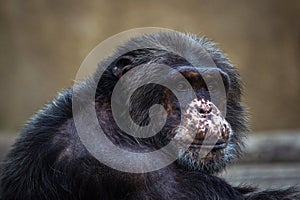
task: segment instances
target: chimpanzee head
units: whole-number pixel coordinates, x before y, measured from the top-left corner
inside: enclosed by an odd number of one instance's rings
[[[109,61],[109,66],[99,80],[96,95],[96,107],[99,121],[105,133],[113,143],[127,149],[139,152],[157,150],[173,141],[177,150],[177,165],[188,170],[198,170],[209,173],[214,173],[220,171],[232,160],[240,155],[243,137],[247,129],[244,109],[240,102],[241,98],[241,85],[238,73],[236,69],[214,43],[205,38],[199,38],[193,35],[160,33],[159,34],[147,35],[130,40],[124,47],[120,47],[119,52],[138,43],[145,43],[152,48],[137,49],[125,53]],[[112,111],[112,104],[122,107],[127,105],[129,116],[120,111],[118,118],[122,119],[117,124]],[[148,128],[148,135],[137,133],[135,135],[127,134],[126,130],[139,132],[136,127]],[[187,53],[196,48],[201,48],[207,54],[198,56]],[[120,124],[129,119],[133,121],[134,127],[120,128]],[[190,40],[192,45],[184,46],[184,40]],[[207,59],[213,62],[213,66],[207,66]],[[113,94],[114,87],[119,87],[117,94]],[[143,86],[139,83],[148,79]],[[123,98],[130,93],[130,99]],[[161,66],[168,66],[162,71]],[[157,104],[160,109],[153,109]],[[165,40],[166,46],[160,42]]]

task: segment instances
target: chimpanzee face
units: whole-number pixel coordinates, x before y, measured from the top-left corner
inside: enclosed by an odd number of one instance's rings
[[[182,98],[180,100],[174,95],[170,89],[165,89],[163,93],[162,103],[167,111],[169,120],[166,121],[175,125],[173,126],[169,124],[170,131],[167,131],[169,140],[173,139],[179,148],[178,163],[188,169],[195,170],[208,171],[212,169],[216,171],[220,168],[229,157],[227,154],[232,153],[227,149],[230,149],[230,138],[233,132],[229,123],[228,123],[218,107],[226,106],[226,94],[230,88],[230,81],[226,73],[217,68],[201,69],[197,69],[191,66],[177,66],[174,70],[178,71],[188,82],[183,82],[178,76],[178,81],[172,71],[167,75],[174,83],[173,91],[176,90]],[[211,95],[218,99],[214,104],[212,101]],[[221,82],[217,80],[220,78]]]
[[[146,65],[149,63],[158,65],[167,63],[170,69],[162,74],[150,70],[144,69],[143,73],[131,74],[131,70],[135,68],[138,64],[134,63],[134,58],[128,55],[124,56],[112,64],[104,76],[107,79],[100,80],[98,87],[103,87],[104,82],[112,87],[119,81],[123,83],[124,89],[121,93],[126,93],[128,88],[133,87],[135,80],[149,78],[157,79],[158,74],[161,78],[159,83],[149,83],[139,87],[134,91],[129,102],[125,101],[121,97],[114,100],[110,99],[111,95],[103,92],[103,96],[110,97],[97,110],[108,112],[106,115],[109,122],[101,125],[114,123],[110,111],[110,101],[116,101],[121,106],[129,103],[129,110],[130,116],[135,124],[142,127],[148,125],[152,120],[157,124],[164,124],[159,132],[155,135],[151,137],[137,137],[133,138],[120,130],[116,131],[112,135],[107,126],[106,132],[115,144],[126,146],[135,143],[141,148],[145,146],[155,149],[159,149],[173,140],[178,150],[177,162],[180,166],[192,170],[201,170],[209,173],[218,171],[224,167],[229,160],[233,157],[231,149],[233,148],[231,139],[234,135],[232,127],[226,118],[227,96],[230,89],[230,80],[227,73],[218,68],[206,68],[202,67],[196,68],[192,66],[185,60],[175,55],[168,54],[157,58],[144,61]],[[158,104],[164,108],[164,112],[157,111],[155,118],[152,118],[150,112],[151,107]],[[167,81],[170,87],[164,87]],[[101,116],[103,122],[104,115],[102,111]],[[118,127],[115,123],[114,127]]]
[[[229,153],[230,152],[225,149],[230,148],[229,140],[233,132],[229,123],[228,123],[218,107],[226,106],[226,94],[230,87],[230,81],[227,74],[216,68],[202,69],[197,69],[191,66],[179,66],[175,69],[180,72],[192,87],[179,80],[174,80],[174,88],[180,93],[184,100],[179,101],[170,92],[170,90],[164,92],[164,97],[162,102],[166,107],[169,118],[176,118],[172,121],[182,120],[176,128],[175,126],[170,136],[172,136],[178,145],[179,150],[178,162],[188,168],[194,170],[208,171],[206,169],[216,168],[223,163]],[[218,99],[217,100],[214,105],[211,96]],[[177,112],[180,110],[179,106],[184,106],[181,110],[183,112]],[[192,97],[191,92],[196,94]],[[176,79],[173,76],[168,78]],[[183,115],[180,118],[179,114]]]

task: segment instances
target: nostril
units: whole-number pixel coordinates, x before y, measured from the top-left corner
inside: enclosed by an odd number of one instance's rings
[[[198,109],[198,112],[201,114],[206,114],[206,112],[203,108],[199,108],[201,109]]]
[[[210,107],[209,106],[208,113],[212,112],[212,107]]]
[[[199,108],[198,111],[200,114],[207,114],[211,112],[212,110],[212,108],[210,107],[208,108]]]

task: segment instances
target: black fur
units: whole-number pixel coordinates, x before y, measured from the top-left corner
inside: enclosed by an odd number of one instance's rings
[[[142,63],[152,62],[165,64],[174,67],[182,65],[192,65],[187,60],[175,54],[172,50],[174,46],[182,48],[183,55],[187,56],[193,49],[193,45],[200,46],[208,52],[218,68],[228,75],[230,79],[230,87],[227,94],[227,111],[226,119],[232,127],[234,133],[229,142],[235,147],[229,151],[229,159],[221,160],[219,164],[199,171],[193,170],[179,162],[175,162],[167,167],[153,172],[138,174],[121,172],[110,168],[96,160],[86,149],[81,142],[75,128],[72,111],[72,90],[68,89],[62,92],[53,102],[48,104],[28,121],[1,166],[0,187],[0,196],[2,200],[46,200],[61,199],[65,200],[132,199],[247,199],[255,200],[300,199],[299,191],[295,189],[260,191],[249,187],[233,187],[220,178],[211,175],[221,170],[235,158],[241,156],[242,140],[247,130],[246,118],[243,106],[241,104],[241,85],[237,71],[222,52],[210,41],[205,38],[199,38],[193,35],[177,33],[159,33],[134,38],[125,45],[119,48],[116,54],[120,59],[115,60],[115,55],[99,64],[107,68],[98,85],[96,96],[96,108],[100,124],[112,141],[126,148],[134,149],[138,147],[145,151],[159,148],[168,142],[168,131],[178,124],[172,119],[168,119],[167,124],[159,134],[149,139],[138,140],[122,132],[111,118],[110,102],[112,89],[119,78],[131,68]],[[151,85],[135,94],[137,102],[135,110],[133,104],[132,116],[138,116],[135,121],[142,125],[147,123],[147,107],[140,109],[144,105],[149,105],[161,102],[163,88],[156,85]],[[83,94],[90,84],[98,81],[95,75],[79,86]],[[140,49],[124,54],[128,48],[138,46],[141,42],[153,48]],[[141,95],[150,95],[146,98],[140,98]],[[123,103],[121,98],[118,103]]]

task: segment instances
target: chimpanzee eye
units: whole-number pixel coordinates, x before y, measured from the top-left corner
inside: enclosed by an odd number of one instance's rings
[[[218,88],[216,83],[209,83],[207,87],[209,92],[211,93],[219,91],[218,90]]]
[[[176,90],[179,91],[185,91],[189,90],[189,85],[183,82],[179,82],[176,86]]]

